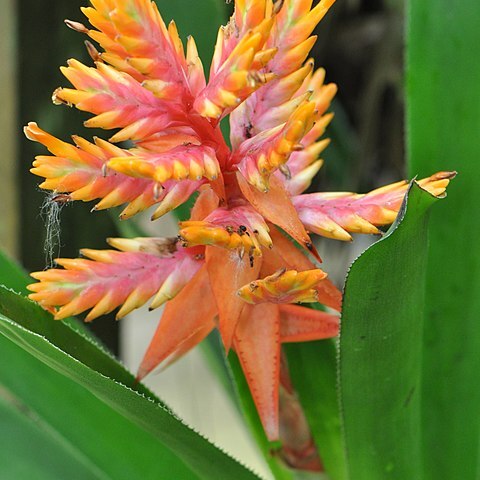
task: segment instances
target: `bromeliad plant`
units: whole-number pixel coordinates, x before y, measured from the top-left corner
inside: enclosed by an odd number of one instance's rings
[[[92,7],[82,9],[93,28],[69,20],[66,24],[100,44],[102,53],[87,41],[94,68],[73,59],[61,70],[74,87],[55,90],[53,103],[65,104],[93,114],[84,125],[116,131],[107,141],[96,137],[92,142],[74,135],[72,144],[61,141],[31,122],[24,131],[29,139],[42,143],[53,155],[36,157],[32,172],[45,179],[40,187],[53,192],[60,201],[97,201],[93,211],[126,205],[119,218],[126,219],[155,205],[154,220],[186,202],[193,194],[197,195],[189,220],[180,222],[178,238],[107,239],[112,250],[83,249],[81,259],[57,259],[61,268],[31,274],[40,282],[30,285],[30,297],[61,319],[89,310],[87,322],[118,308],[117,318],[121,318],[153,298],[150,309],[166,304],[162,318],[138,370],[139,380],[158,367],[166,367],[202,341],[213,329],[218,329],[226,351],[236,351],[268,440],[282,440],[284,460],[296,467],[314,471],[321,468],[305,421],[291,421],[290,412],[301,418],[301,409],[292,388],[281,344],[331,338],[338,334],[342,294],[316,263],[321,261],[312,241],[311,233],[348,242],[352,233],[381,234],[379,227],[393,223],[408,187],[404,180],[363,195],[344,192],[304,194],[324,162],[318,158],[329,142],[321,138],[333,115],[327,112],[337,86],[325,83],[325,70],[315,70],[309,53],[316,39],[311,33],[335,1],[323,0],[312,8],[312,0],[235,0],[235,11],[229,23],[219,31],[208,82],[193,38],[189,36],[185,52],[174,22],[166,27],[154,3],[148,0],[91,0]],[[434,196],[442,196],[453,174],[443,171],[417,182]],[[219,123],[229,116],[230,139],[224,139]],[[314,310],[298,303],[322,303],[325,311]]]

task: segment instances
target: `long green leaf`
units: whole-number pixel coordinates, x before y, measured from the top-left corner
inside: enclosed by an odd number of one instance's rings
[[[48,480],[62,480],[70,478],[131,480],[141,469],[143,478],[154,480],[171,472],[177,479],[188,480],[199,477],[156,439],[103,403],[86,389],[52,369],[0,334],[0,350],[3,360],[0,364],[0,394],[9,408],[4,410],[5,418],[1,421],[0,452],[0,479],[43,478],[40,473],[45,471]],[[22,442],[23,446],[7,456],[7,452],[14,446],[14,441]],[[36,454],[44,451],[44,447],[48,447],[49,451],[43,460]],[[8,428],[15,432],[13,437],[7,435]],[[66,473],[63,463],[67,463],[68,469]]]
[[[424,358],[423,412],[425,479],[468,480],[480,478],[480,414],[480,383],[477,378],[480,371],[480,257],[477,244],[480,233],[480,212],[478,205],[480,106],[479,94],[480,76],[480,56],[477,51],[480,40],[480,9],[476,0],[466,0],[451,3],[445,0],[410,0],[407,23],[407,146],[410,174],[426,175],[438,170],[456,170],[460,173],[449,191],[449,200],[443,209],[434,213],[432,225],[432,238],[428,264]]]
[[[52,320],[48,313],[44,312],[36,305],[6,290],[0,289],[0,333],[53,369],[87,389],[115,411],[154,437],[173,452],[201,478],[214,478],[225,474],[236,479],[252,479],[257,477],[218,449],[179,420],[142,385],[136,386],[132,375],[128,372],[107,353],[100,349],[89,339],[67,325]]]
[[[340,414],[338,406],[338,400],[336,372],[336,361],[337,353],[333,341],[326,340],[297,344],[287,344],[282,347],[286,350],[292,381],[295,389],[298,394],[319,453],[321,459],[326,471],[332,480],[344,480],[346,476],[346,468],[340,424]]]
[[[85,465],[84,461],[70,451],[56,435],[44,430],[38,425],[39,421],[35,414],[2,388],[0,392],[0,424],[2,428],[2,435],[0,439],[0,476],[7,479],[24,480],[35,478],[41,480],[49,480],[67,478],[74,480],[94,480],[100,478],[107,478],[95,466]]]
[[[413,183],[396,222],[382,239],[368,249],[353,263],[346,280],[340,339],[340,380],[341,404],[349,479],[356,480],[414,480],[422,478],[421,434],[421,378],[422,342],[427,253],[427,223],[429,208],[438,200]]]
[[[29,282],[29,278],[26,272],[16,263],[7,256],[4,252],[0,250],[0,285],[5,285],[20,293],[24,294],[28,293],[26,286]]]

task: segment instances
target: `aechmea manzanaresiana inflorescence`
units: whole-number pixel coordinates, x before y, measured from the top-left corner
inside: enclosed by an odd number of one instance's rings
[[[32,274],[40,282],[30,285],[31,297],[60,319],[89,310],[87,322],[118,308],[118,319],[152,299],[151,309],[166,303],[165,311],[138,371],[141,379],[159,365],[166,366],[198,344],[216,327],[219,331],[226,351],[233,347],[238,356],[268,439],[283,439],[289,461],[311,469],[320,466],[314,453],[306,454],[310,445],[289,446],[282,432],[290,428],[279,407],[279,395],[296,402],[289,385],[287,367],[281,356],[281,343],[325,339],[338,334],[338,313],[341,307],[341,294],[317,265],[320,260],[309,234],[313,233],[338,240],[351,240],[351,233],[380,233],[377,227],[393,223],[408,186],[404,181],[362,195],[350,193],[304,193],[323,163],[319,156],[329,143],[322,136],[333,115],[327,112],[337,86],[325,82],[325,70],[315,68],[309,53],[316,39],[312,32],[334,1],[322,0],[312,8],[312,0],[236,0],[234,13],[228,24],[219,31],[208,82],[192,36],[183,47],[174,22],[166,27],[154,3],[148,0],[91,0],[92,6],[82,9],[93,28],[69,20],[66,24],[100,44],[101,54],[90,42],[86,43],[96,66],[90,67],[72,59],[62,71],[74,88],[58,88],[53,95],[54,103],[72,105],[93,115],[84,125],[116,131],[108,140],[73,137],[74,144],[64,143],[31,122],[26,128],[27,137],[44,144],[53,155],[36,157],[32,172],[44,178],[42,188],[66,195],[68,200],[97,201],[94,211],[124,205],[122,220],[155,205],[154,220],[198,194],[189,220],[180,223],[178,238],[108,239],[113,250],[82,250],[83,259],[57,259],[62,267]],[[453,173],[442,171],[418,183],[434,195],[442,195]],[[229,114],[230,143],[223,138],[219,124]],[[329,308],[326,313],[295,304],[304,302],[319,302]],[[128,140],[130,147],[117,145]]]

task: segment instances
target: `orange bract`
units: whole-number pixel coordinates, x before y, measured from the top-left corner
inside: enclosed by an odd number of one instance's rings
[[[56,89],[53,103],[72,105],[93,115],[84,125],[114,131],[106,141],[95,137],[92,142],[74,135],[72,144],[57,139],[32,122],[24,129],[28,138],[44,145],[52,155],[37,156],[31,171],[44,179],[40,187],[63,195],[67,200],[97,201],[94,210],[127,204],[120,217],[126,219],[156,204],[153,220],[182,204],[195,192],[199,193],[189,219],[180,223],[178,238],[109,239],[109,244],[117,250],[83,250],[84,259],[58,259],[59,268],[31,274],[38,282],[30,285],[31,297],[60,318],[90,310],[87,321],[118,308],[118,319],[152,298],[151,309],[166,303],[165,311],[139,369],[139,379],[159,366],[167,366],[199,343],[213,328],[218,328],[227,352],[232,347],[237,353],[268,439],[278,440],[280,422],[290,434],[295,428],[282,416],[301,408],[286,383],[288,366],[281,364],[281,343],[326,339],[338,334],[338,312],[341,308],[341,292],[313,262],[320,261],[310,233],[350,241],[350,233],[378,233],[377,226],[393,223],[406,190],[405,181],[362,195],[347,193],[303,193],[324,162],[318,157],[328,145],[328,139],[320,139],[333,116],[327,111],[337,90],[334,84],[325,83],[325,70],[315,70],[309,53],[316,39],[312,32],[334,2],[322,0],[312,8],[312,0],[236,0],[234,13],[228,24],[219,30],[208,83],[193,38],[188,39],[185,52],[174,22],[167,27],[153,2],[149,0],[91,0],[92,6],[82,9],[93,28],[69,20],[66,24],[99,44],[100,52],[88,42],[88,49],[95,62],[91,67],[71,59],[62,71],[73,87]],[[418,183],[434,195],[443,195],[453,172],[441,172]],[[315,454],[296,451],[289,438],[285,438],[285,456],[309,459],[302,468],[320,469],[321,463]],[[230,114],[230,148],[222,135],[218,121]],[[317,301],[336,312],[319,312],[294,304]],[[304,449],[312,447],[311,438],[306,433]]]

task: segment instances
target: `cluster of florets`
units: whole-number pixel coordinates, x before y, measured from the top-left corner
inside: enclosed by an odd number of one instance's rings
[[[235,0],[235,11],[228,25],[219,30],[208,83],[192,36],[184,48],[173,21],[167,28],[154,3],[147,0],[91,0],[92,7],[82,9],[93,28],[69,20],[66,24],[100,44],[101,52],[87,42],[95,66],[87,66],[73,59],[61,70],[74,87],[55,90],[54,103],[71,105],[95,115],[85,122],[85,126],[117,130],[108,140],[73,137],[74,144],[63,142],[31,123],[25,128],[28,137],[45,145],[52,155],[36,157],[32,171],[45,179],[41,187],[61,194],[68,200],[96,201],[95,211],[126,204],[120,218],[126,219],[154,205],[153,220],[197,195],[189,220],[180,223],[178,238],[109,239],[112,250],[82,250],[82,259],[57,259],[60,267],[33,274],[40,282],[31,285],[32,297],[60,319],[89,310],[88,321],[119,308],[118,319],[152,299],[151,309],[167,303],[163,315],[139,370],[140,379],[159,365],[166,366],[190,350],[217,327],[227,352],[232,347],[238,355],[268,438],[275,441],[289,427],[279,408],[279,394],[295,403],[288,384],[287,365],[281,361],[281,343],[325,339],[337,335],[341,294],[315,262],[320,262],[310,234],[351,241],[350,233],[379,233],[378,227],[393,222],[407,188],[404,181],[362,195],[344,192],[303,194],[323,163],[319,156],[329,142],[320,138],[333,115],[326,113],[337,87],[326,83],[324,69],[315,70],[309,53],[316,39],[312,32],[334,1],[323,0],[312,9],[312,0]],[[435,195],[442,194],[452,174],[439,173],[419,183]],[[220,121],[229,115],[231,133],[228,145],[220,130]],[[321,302],[328,311],[316,311],[297,303]],[[131,147],[118,146],[128,140]]]

